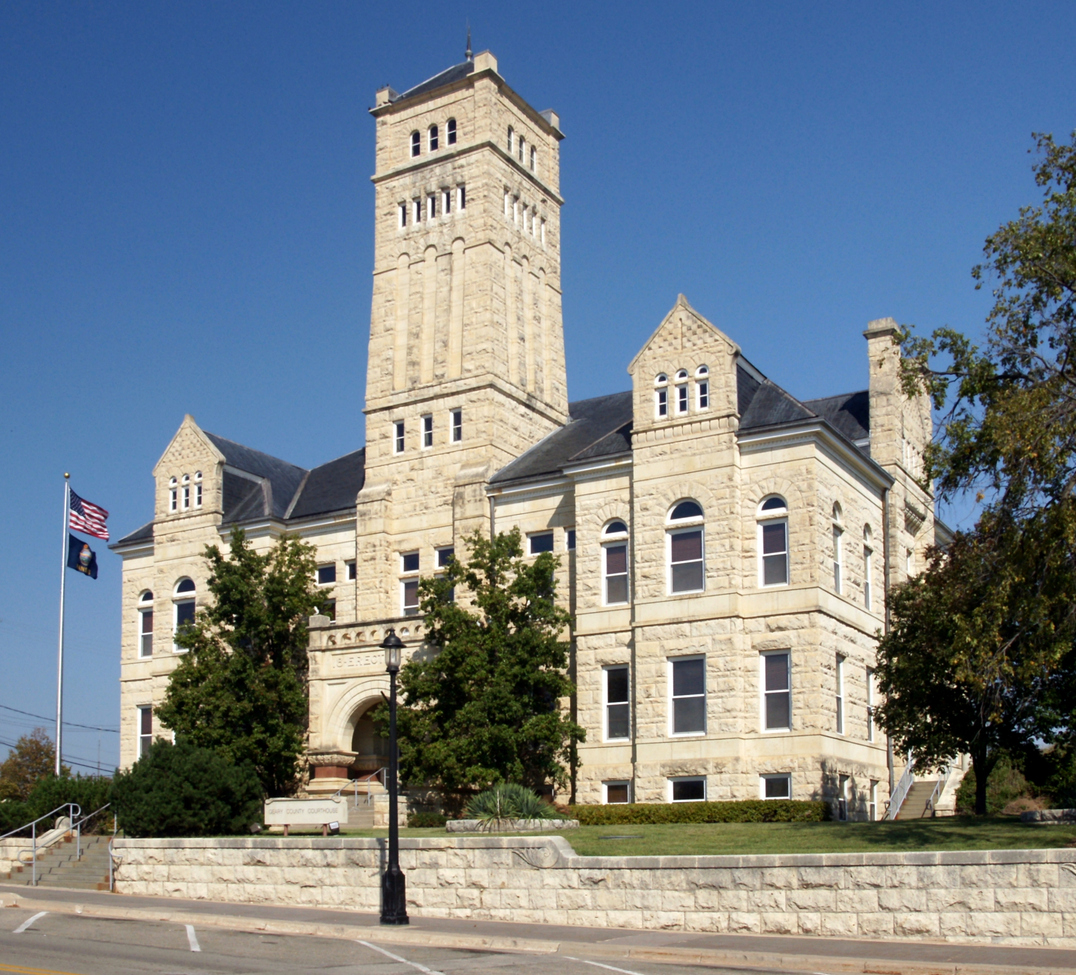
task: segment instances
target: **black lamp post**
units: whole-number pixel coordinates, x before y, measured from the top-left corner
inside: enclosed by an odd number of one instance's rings
[[[406,905],[405,877],[399,866],[399,846],[397,800],[397,774],[396,677],[401,665],[403,642],[396,636],[394,628],[390,628],[380,647],[385,650],[386,668],[390,676],[389,720],[390,728],[390,751],[388,771],[389,813],[389,845],[387,870],[382,877],[382,902],[380,924],[403,925],[409,924]]]

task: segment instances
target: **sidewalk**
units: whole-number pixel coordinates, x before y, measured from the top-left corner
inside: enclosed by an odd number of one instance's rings
[[[0,905],[118,919],[147,920],[220,927],[243,931],[370,940],[388,944],[562,954],[593,959],[705,965],[715,967],[749,967],[825,973],[868,973],[878,975],[1076,975],[1075,949],[914,941],[904,942],[782,936],[737,935],[544,925],[488,921],[412,917],[408,927],[380,927],[378,916],[338,910],[213,902],[0,884]]]

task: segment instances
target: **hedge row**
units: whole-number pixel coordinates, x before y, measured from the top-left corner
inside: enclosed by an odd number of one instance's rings
[[[567,814],[584,825],[688,823],[808,822],[820,822],[830,819],[830,804],[822,801],[769,800],[743,800],[723,802],[688,802],[653,804],[647,803],[568,806]]]

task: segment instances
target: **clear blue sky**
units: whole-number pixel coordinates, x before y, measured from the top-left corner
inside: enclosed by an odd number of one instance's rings
[[[152,518],[151,469],[187,411],[206,429],[309,467],[361,446],[372,245],[373,92],[384,83],[402,91],[461,59],[469,19],[476,50],[492,49],[508,82],[538,109],[557,109],[567,138],[562,147],[564,321],[571,398],[627,389],[625,366],[680,293],[742,346],[759,369],[803,399],[866,386],[864,324],[874,317],[978,332],[990,300],[969,278],[986,235],[1036,197],[1028,154],[1033,130],[1066,137],[1076,124],[1076,4],[583,3],[131,3],[7,1],[0,6],[0,444],[5,532],[0,563],[0,706],[53,715],[63,471],[81,495],[110,509],[114,538]],[[69,574],[66,718],[112,729],[118,725],[119,559],[100,544],[98,581]],[[118,735],[71,728],[64,753],[88,765],[116,763]],[[0,741],[10,742],[39,722],[0,708]]]

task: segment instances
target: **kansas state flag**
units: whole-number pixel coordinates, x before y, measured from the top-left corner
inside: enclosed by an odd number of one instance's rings
[[[91,577],[96,580],[98,573],[96,555],[89,545],[69,533],[67,566]]]

